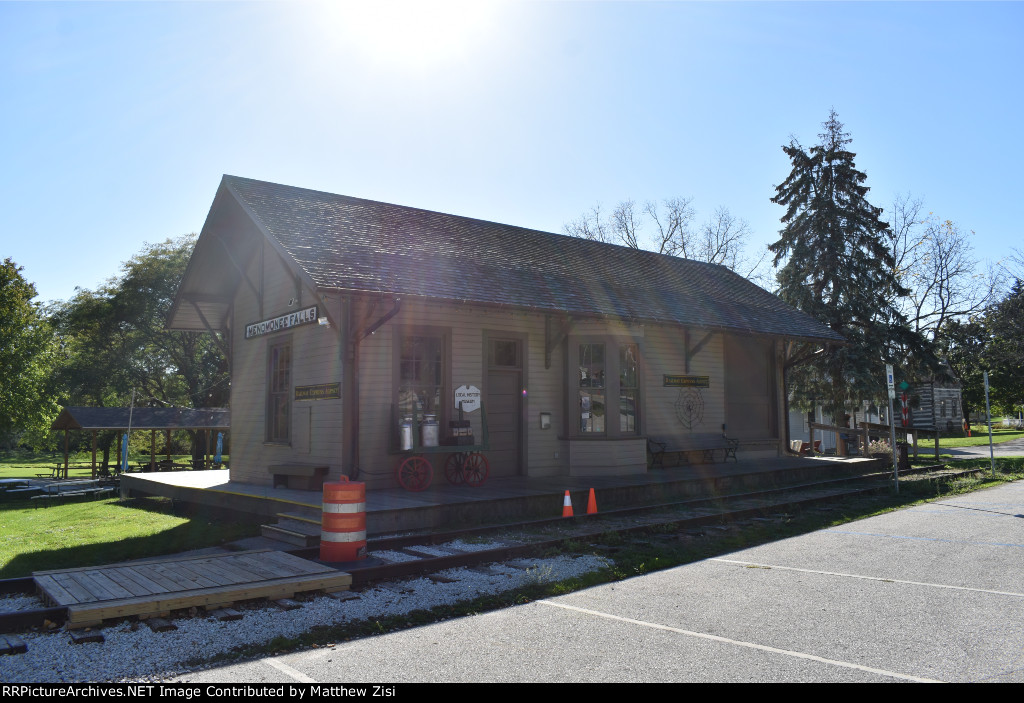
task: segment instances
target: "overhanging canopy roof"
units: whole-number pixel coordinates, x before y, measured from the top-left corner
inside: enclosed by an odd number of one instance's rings
[[[131,430],[230,430],[230,410],[225,408],[204,408],[200,409],[182,408],[115,408],[71,406],[64,408],[51,426],[51,430],[126,430],[130,421]]]

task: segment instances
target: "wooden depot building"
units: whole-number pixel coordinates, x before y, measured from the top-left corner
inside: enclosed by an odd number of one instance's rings
[[[224,175],[177,295],[168,327],[214,332],[231,358],[231,481],[308,488],[345,473],[375,488],[396,486],[396,467],[432,433],[439,444],[459,440],[448,436],[468,432],[488,461],[490,478],[637,474],[648,471],[648,437],[672,451],[720,445],[724,436],[738,440],[741,457],[776,456],[785,449],[783,351],[785,344],[843,342],[834,332],[724,267],[541,231]],[[429,447],[421,452],[442,482],[447,447]]]

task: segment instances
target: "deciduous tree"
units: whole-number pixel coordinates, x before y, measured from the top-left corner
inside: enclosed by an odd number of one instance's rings
[[[897,279],[909,292],[899,300],[900,307],[911,328],[935,341],[950,321],[980,314],[990,303],[1003,283],[1003,277],[998,269],[982,270],[974,255],[971,240],[974,233],[965,230],[950,220],[942,220],[924,209],[923,201],[903,194],[895,200],[888,235]]]
[[[52,333],[41,312],[40,305],[33,301],[37,294],[34,286],[22,276],[23,269],[8,257],[0,265],[0,442],[9,443],[25,432],[39,434],[52,420],[52,412],[56,407],[45,391],[45,384],[52,358]]]
[[[761,281],[756,275],[767,254],[749,258],[745,250],[751,234],[750,226],[724,206],[717,208],[710,218],[695,228],[694,223],[696,215],[691,198],[676,197],[659,202],[649,201],[640,206],[633,200],[623,200],[607,215],[603,214],[600,205],[564,226],[565,233],[577,237],[653,251],[662,254],[723,265],[746,277]]]
[[[178,283],[183,275],[195,241],[194,235],[147,246],[122,266],[122,274],[95,291],[79,290],[74,298],[55,309],[52,319],[61,341],[63,353],[56,381],[66,403],[107,407],[128,405],[134,392],[138,405],[196,407],[226,406],[228,398],[227,360],[214,339],[205,334],[166,330],[165,323]],[[111,438],[107,436],[100,442],[106,453]]]

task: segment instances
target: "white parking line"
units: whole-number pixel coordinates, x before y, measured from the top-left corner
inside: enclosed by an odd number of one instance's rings
[[[261,661],[293,678],[297,681],[305,683],[318,683],[315,679],[311,678],[294,668],[278,660],[268,658]]]
[[[902,674],[846,662],[824,658],[809,654],[788,650],[702,633],[672,627],[618,616],[610,614],[546,600],[541,600],[536,603],[548,605],[608,619],[718,642],[832,665],[914,682],[929,683],[941,683],[941,681]]]
[[[932,587],[936,588],[974,592],[1015,597],[1024,597],[1024,593],[1003,591],[924,582],[920,582],[882,577],[807,569],[718,558],[712,558],[707,561],[713,561],[767,569],[791,571],[813,574],[870,580],[891,583]]]

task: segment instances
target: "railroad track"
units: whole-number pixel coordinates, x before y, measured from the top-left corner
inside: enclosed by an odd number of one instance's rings
[[[673,529],[699,534],[703,529],[758,519],[785,519],[789,512],[866,494],[888,490],[891,486],[891,472],[880,472],[875,474],[788,486],[754,492],[603,511],[597,515],[539,520],[510,524],[377,538],[368,542],[369,559],[356,565],[346,564],[344,570],[352,575],[352,590],[359,590],[372,583],[526,557],[611,533],[627,536]],[[59,626],[67,620],[67,609],[59,607],[7,612],[0,612],[0,633],[14,633],[42,627],[46,620]],[[0,594],[33,593],[36,585],[31,577],[0,580]],[[911,470],[911,474],[929,474],[945,480],[976,473],[981,470],[949,471],[943,464]],[[319,559],[318,548],[288,549],[291,554],[313,560]]]

